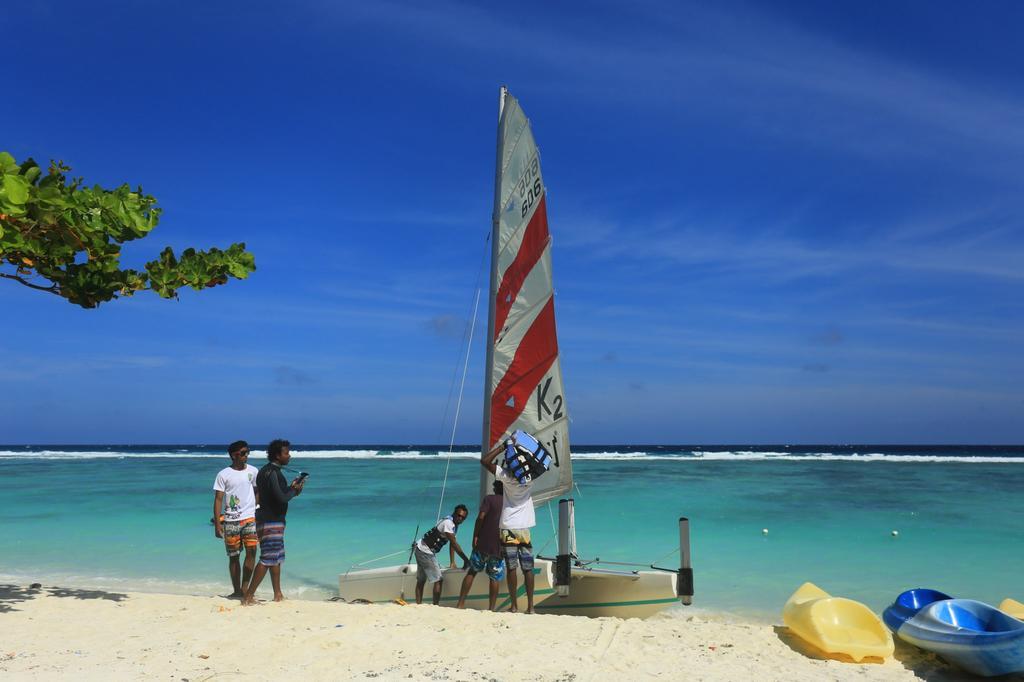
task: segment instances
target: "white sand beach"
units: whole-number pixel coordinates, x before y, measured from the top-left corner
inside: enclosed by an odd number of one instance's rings
[[[696,612],[679,617],[657,616],[646,621],[480,612],[411,605],[367,605],[293,600],[247,607],[227,598],[81,590],[45,586],[37,589],[8,585],[0,588],[0,674],[10,679],[169,679],[192,682],[228,678],[262,679],[507,680],[620,680],[653,679],[722,680],[958,680],[963,676],[937,659],[898,642],[895,661],[858,664],[823,659],[806,650],[780,625],[740,622]]]

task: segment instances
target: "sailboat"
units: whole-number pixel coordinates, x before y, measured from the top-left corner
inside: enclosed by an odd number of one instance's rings
[[[534,480],[532,490],[535,507],[571,493],[573,480],[568,427],[569,423],[556,334],[550,239],[546,206],[546,192],[531,126],[517,100],[503,86],[500,93],[494,205],[492,219],[490,284],[482,452],[486,453],[519,429],[533,435],[553,457],[550,470]],[[591,616],[646,617],[680,600],[687,605],[692,595],[688,520],[679,519],[680,568],[641,565],[651,570],[635,570],[640,564],[616,564],[630,568],[603,568],[599,560],[580,561],[575,549],[574,500],[559,500],[559,547],[557,557],[537,557],[534,570],[536,612]],[[416,573],[415,563],[381,568],[349,571],[339,576],[339,595],[348,601],[388,602],[411,595]],[[463,569],[444,570],[441,604],[454,606],[465,573]],[[481,575],[473,584],[465,605],[474,608],[487,608],[487,579]],[[493,476],[481,466],[480,499],[489,492]],[[498,611],[511,604],[507,592],[499,592]]]

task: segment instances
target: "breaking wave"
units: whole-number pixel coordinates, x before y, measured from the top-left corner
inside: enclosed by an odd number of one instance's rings
[[[1008,454],[979,454],[968,451],[956,454],[928,454],[925,447],[914,453],[866,451],[862,452],[802,452],[739,450],[714,451],[681,449],[668,451],[660,447],[647,451],[618,450],[613,448],[602,450],[592,447],[572,453],[573,459],[579,461],[611,461],[626,462],[669,461],[682,463],[784,461],[805,462],[914,463],[999,464],[1024,464],[1024,456]],[[212,459],[227,460],[227,455],[195,449],[180,448],[161,450],[97,450],[48,448],[36,449],[0,450],[0,459],[46,460],[147,459]],[[457,451],[450,453],[446,450],[430,448],[412,449],[361,448],[355,449],[309,449],[293,448],[293,457],[304,459],[395,460],[432,461],[449,457],[456,459],[476,459],[480,455],[475,451]],[[250,460],[255,464],[265,459],[265,451],[253,450]]]

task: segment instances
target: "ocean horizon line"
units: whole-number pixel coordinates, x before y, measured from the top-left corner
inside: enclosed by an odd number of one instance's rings
[[[789,443],[766,442],[702,443],[654,443],[572,442],[573,447],[594,448],[598,447],[661,448],[701,450],[710,449],[767,448],[799,449],[820,448],[996,448],[1024,449],[1024,443],[943,443],[825,442]],[[56,443],[39,442],[27,443],[0,443],[0,449],[13,448],[82,448],[89,447],[174,448],[226,448],[228,443],[168,442],[98,442]],[[357,449],[432,449],[443,450],[450,447],[459,449],[480,448],[480,443],[458,443],[451,446],[443,443],[377,443],[315,442],[305,443],[292,441],[291,446],[296,449],[350,448]],[[271,441],[247,441],[251,445],[267,445]]]
[[[674,462],[678,463],[784,461],[988,464],[1024,464],[1024,446],[975,445],[653,445],[599,444],[595,445],[577,445],[572,448],[572,459],[577,462],[606,460],[612,462]],[[0,460],[41,460],[64,461],[108,459],[133,460],[158,459],[191,459],[226,460],[225,446],[202,444],[76,444],[72,445],[36,445],[0,446]],[[479,446],[342,444],[311,445],[293,444],[292,451],[296,458],[310,460],[401,460],[426,462],[448,459],[477,460],[480,450]],[[264,446],[252,443],[253,463],[258,462],[265,454]]]

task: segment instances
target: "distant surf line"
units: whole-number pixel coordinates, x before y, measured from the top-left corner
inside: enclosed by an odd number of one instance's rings
[[[661,453],[608,451],[604,452],[574,452],[572,456],[575,461],[651,462],[656,461],[689,463],[708,462],[845,462],[868,463],[943,463],[966,464],[1024,464],[1024,457],[988,455],[943,455],[897,454],[873,452],[840,454],[827,452],[797,454],[785,452],[731,451],[718,452],[698,451],[685,451],[671,454]],[[166,452],[85,451],[47,449],[38,451],[0,451],[0,460],[87,460],[106,459],[129,460],[158,459],[227,459],[225,454],[182,451]],[[292,452],[295,458],[327,459],[433,461],[446,458],[473,460],[480,456],[474,452],[452,452],[429,450],[394,451],[365,449],[351,450],[296,450]],[[259,461],[266,454],[253,449],[252,460]]]

